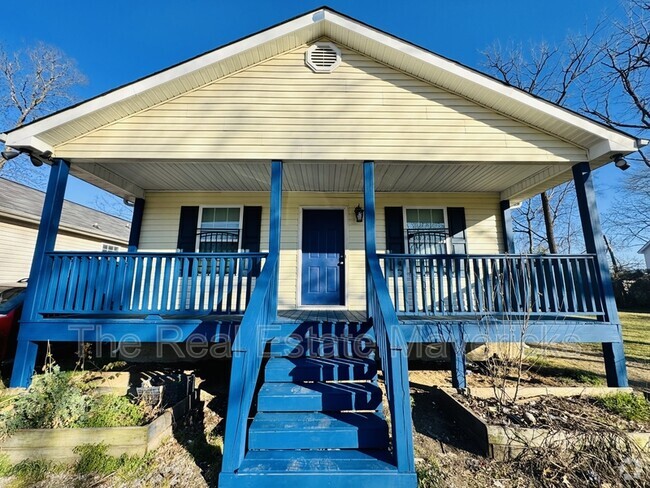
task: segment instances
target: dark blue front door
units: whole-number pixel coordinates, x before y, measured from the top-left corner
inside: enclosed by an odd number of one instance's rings
[[[344,305],[344,259],[345,255],[344,234],[344,210],[310,210],[304,209],[303,214],[302,247],[302,305]]]

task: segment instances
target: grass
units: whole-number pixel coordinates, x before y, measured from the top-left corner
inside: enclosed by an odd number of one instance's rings
[[[626,356],[629,360],[641,362],[650,362],[650,313],[620,312],[620,316],[623,327],[623,333],[624,345]]]
[[[139,456],[132,456],[124,455],[117,457],[108,454],[108,446],[104,444],[86,444],[75,448],[74,452],[80,456],[78,461],[74,468],[75,472],[80,475],[98,475],[102,476],[115,475],[123,481],[133,481],[142,477],[150,471],[152,464],[151,455]]]
[[[553,377],[573,383],[577,382],[594,386],[605,386],[604,371],[602,364],[602,349],[600,344],[590,344],[570,345],[557,345],[566,352],[585,353],[584,359],[563,357],[562,351],[555,355],[550,347],[541,355],[534,354],[531,363],[531,371],[547,377]],[[620,312],[625,352],[629,368],[635,368],[643,374],[647,364],[650,363],[650,313],[634,312]],[[642,385],[650,384],[650,377],[646,376],[640,380]]]
[[[0,454],[0,477],[5,477],[10,476],[12,468],[12,465],[10,461],[8,456],[5,454]]]
[[[591,371],[586,370],[570,366],[559,365],[547,358],[535,358],[531,367],[531,372],[544,376],[556,378],[564,382],[585,384],[591,386],[605,386],[605,379],[600,375]]]
[[[416,470],[418,482],[418,488],[437,488],[443,486],[444,476],[439,466],[430,460],[426,460],[416,464]]]
[[[594,403],[605,409],[630,421],[650,422],[650,403],[643,396],[630,393],[616,393],[594,399]]]
[[[65,465],[57,464],[52,462],[41,460],[25,460],[20,463],[10,467],[8,475],[15,477],[8,486],[12,488],[26,488],[31,487],[37,483],[44,480],[49,474],[63,472],[65,469]]]

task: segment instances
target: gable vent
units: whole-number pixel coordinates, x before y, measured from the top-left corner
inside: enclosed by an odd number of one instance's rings
[[[341,52],[334,44],[327,42],[313,44],[307,51],[305,57],[306,64],[315,72],[322,72],[324,73],[331,72],[338,67],[341,61]]]

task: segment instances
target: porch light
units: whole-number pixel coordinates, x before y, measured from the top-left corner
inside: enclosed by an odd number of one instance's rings
[[[616,167],[622,170],[627,170],[630,166],[628,162],[624,159],[622,154],[618,154],[613,157],[613,161],[614,161]]]
[[[356,221],[360,223],[363,222],[364,210],[360,205],[357,205],[355,209],[354,210]]]

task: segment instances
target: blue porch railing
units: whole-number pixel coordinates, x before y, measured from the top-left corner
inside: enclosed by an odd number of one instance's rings
[[[397,467],[400,472],[414,472],[414,461],[412,431],[412,424],[408,370],[408,349],[402,333],[392,302],[376,255],[367,258],[367,276],[368,314],[373,324],[377,347],[380,356],[391,420],[391,434],[393,453]]]
[[[425,255],[385,254],[378,257],[383,263],[385,278],[393,305],[398,313],[412,315],[500,315],[522,316],[529,315],[541,316],[578,315],[604,316],[603,297],[595,255]]]
[[[50,252],[46,254],[43,285],[37,301],[37,312],[45,316],[76,314],[89,315],[102,314],[119,315],[171,315],[219,313],[224,314],[243,314],[259,279],[260,270],[267,257],[267,253],[175,253],[121,252],[117,253],[67,252]]]
[[[277,310],[277,291],[278,255],[274,254],[269,256],[252,296],[251,305],[244,316],[232,347],[233,356],[231,382],[229,392],[228,416],[226,420],[225,445],[222,467],[222,472],[233,473],[239,468],[245,457],[248,420],[264,354],[266,328],[276,320]]]

